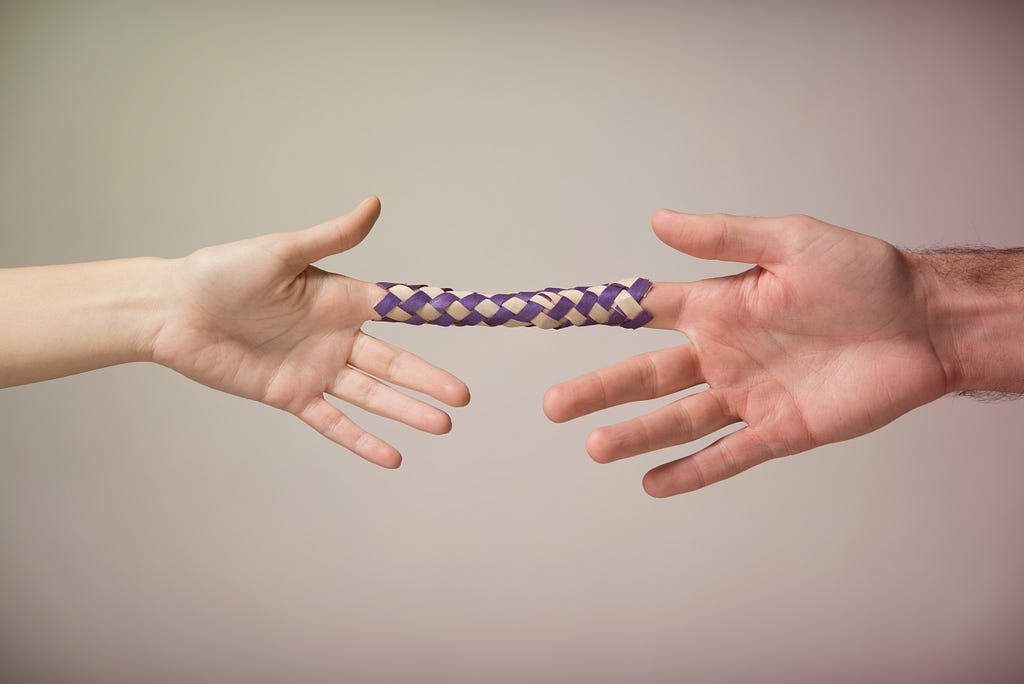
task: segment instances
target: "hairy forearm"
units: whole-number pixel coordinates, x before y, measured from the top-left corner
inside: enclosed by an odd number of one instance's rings
[[[148,359],[152,340],[159,328],[161,317],[167,306],[166,290],[170,283],[166,272],[168,261],[155,258],[139,258],[76,264],[8,269],[0,269],[0,387],[35,382],[117,364]]]
[[[931,340],[945,367],[950,391],[987,391],[1024,394],[1024,249],[996,250],[980,249],[948,249],[908,255],[927,305]]]

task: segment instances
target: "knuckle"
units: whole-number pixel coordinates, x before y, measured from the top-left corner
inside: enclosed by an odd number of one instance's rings
[[[329,438],[334,439],[339,439],[343,429],[342,425],[344,418],[343,413],[337,412],[328,418],[323,425],[323,434]]]
[[[610,406],[611,397],[610,397],[608,384],[602,372],[596,372],[593,376],[594,384],[596,388],[596,395],[599,401],[599,406],[604,407]]]
[[[817,220],[810,216],[805,214],[794,214],[786,217],[784,224],[790,237],[801,237],[813,232],[818,224]]]
[[[806,214],[797,213],[795,214],[791,214],[784,217],[785,221],[788,225],[794,226],[805,227],[815,222],[814,218]]]
[[[751,430],[750,428],[746,428],[749,432],[748,436],[755,449],[757,456],[756,462],[760,463],[765,461],[783,457],[790,451],[785,449],[780,449],[775,446],[755,430]]]
[[[294,386],[290,378],[282,376],[282,369],[277,369],[274,374],[268,382],[261,401],[270,406],[279,409],[291,412],[298,399],[299,393]]]
[[[739,473],[746,468],[742,468],[733,449],[727,444],[722,444],[719,450],[719,456],[723,470],[723,478],[731,477]]]
[[[692,472],[697,485],[697,489],[703,488],[710,484],[711,480],[706,472],[704,464],[702,460],[691,457],[690,462],[692,465]]]
[[[809,215],[795,214],[785,217],[782,229],[782,238],[791,250],[798,252],[814,240],[819,233],[821,223]]]
[[[362,397],[367,404],[376,404],[380,400],[384,385],[364,377],[358,381],[362,387]]]
[[[659,386],[659,371],[654,356],[650,353],[646,353],[641,356],[638,362],[637,373],[637,381],[644,397],[651,398],[658,396]]]
[[[736,414],[727,398],[720,393],[710,388],[707,392],[715,407],[720,414],[731,420],[738,418],[737,412]]]
[[[673,405],[673,409],[670,414],[673,420],[673,427],[675,434],[683,436],[687,436],[692,432],[694,424],[693,419],[688,409],[680,403]]]
[[[386,353],[384,373],[386,377],[391,378],[398,377],[402,371],[405,361],[405,353],[398,350],[388,350]]]
[[[358,455],[364,453],[371,444],[373,440],[372,436],[368,432],[361,430],[359,433],[351,443],[351,450]]]

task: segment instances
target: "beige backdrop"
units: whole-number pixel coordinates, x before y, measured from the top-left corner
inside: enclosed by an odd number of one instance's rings
[[[455,371],[475,395],[447,437],[433,437],[354,411],[357,420],[391,439],[407,457],[400,471],[382,471],[334,446],[288,415],[200,387],[158,366],[132,365],[0,392],[0,668],[13,682],[497,682],[1011,682],[1024,678],[1021,405],[944,398],[867,437],[779,461],[695,494],[657,502],[641,492],[640,477],[650,466],[688,452],[675,449],[608,466],[594,465],[582,449],[589,428],[651,408],[633,406],[557,427],[543,418],[539,399],[550,384],[631,354],[680,342],[669,332],[604,330],[445,330],[371,324],[368,329]],[[1022,244],[1024,12],[1018,3],[445,4],[60,4],[25,2],[0,4],[0,267],[188,252],[200,246],[319,222],[376,192],[385,206],[376,230],[357,251],[326,260],[326,267],[369,280],[393,279],[492,291],[597,282],[630,274],[681,281],[737,271],[736,265],[696,261],[660,245],[648,227],[658,207],[770,215],[802,211],[909,246],[957,243]]]

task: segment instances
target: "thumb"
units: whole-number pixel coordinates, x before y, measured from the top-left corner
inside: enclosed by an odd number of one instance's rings
[[[655,212],[651,222],[655,233],[665,243],[682,252],[701,258],[757,264],[771,264],[780,262],[784,259],[783,218],[763,218],[718,214],[703,215],[682,213],[666,209]]]
[[[311,264],[330,255],[343,252],[359,244],[370,231],[380,214],[381,204],[377,197],[371,196],[364,200],[347,214],[312,227],[291,234],[297,259],[301,260],[303,265]]]

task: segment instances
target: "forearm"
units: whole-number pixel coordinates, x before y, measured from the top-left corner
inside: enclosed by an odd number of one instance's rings
[[[909,255],[927,307],[930,333],[933,344],[945,367],[950,391],[982,390],[1024,394],[1024,250],[944,250],[936,252]]]
[[[168,306],[167,290],[172,280],[166,275],[168,261],[154,257],[77,264],[7,269],[0,270],[0,387],[29,383],[117,364],[149,359],[152,341]]]

